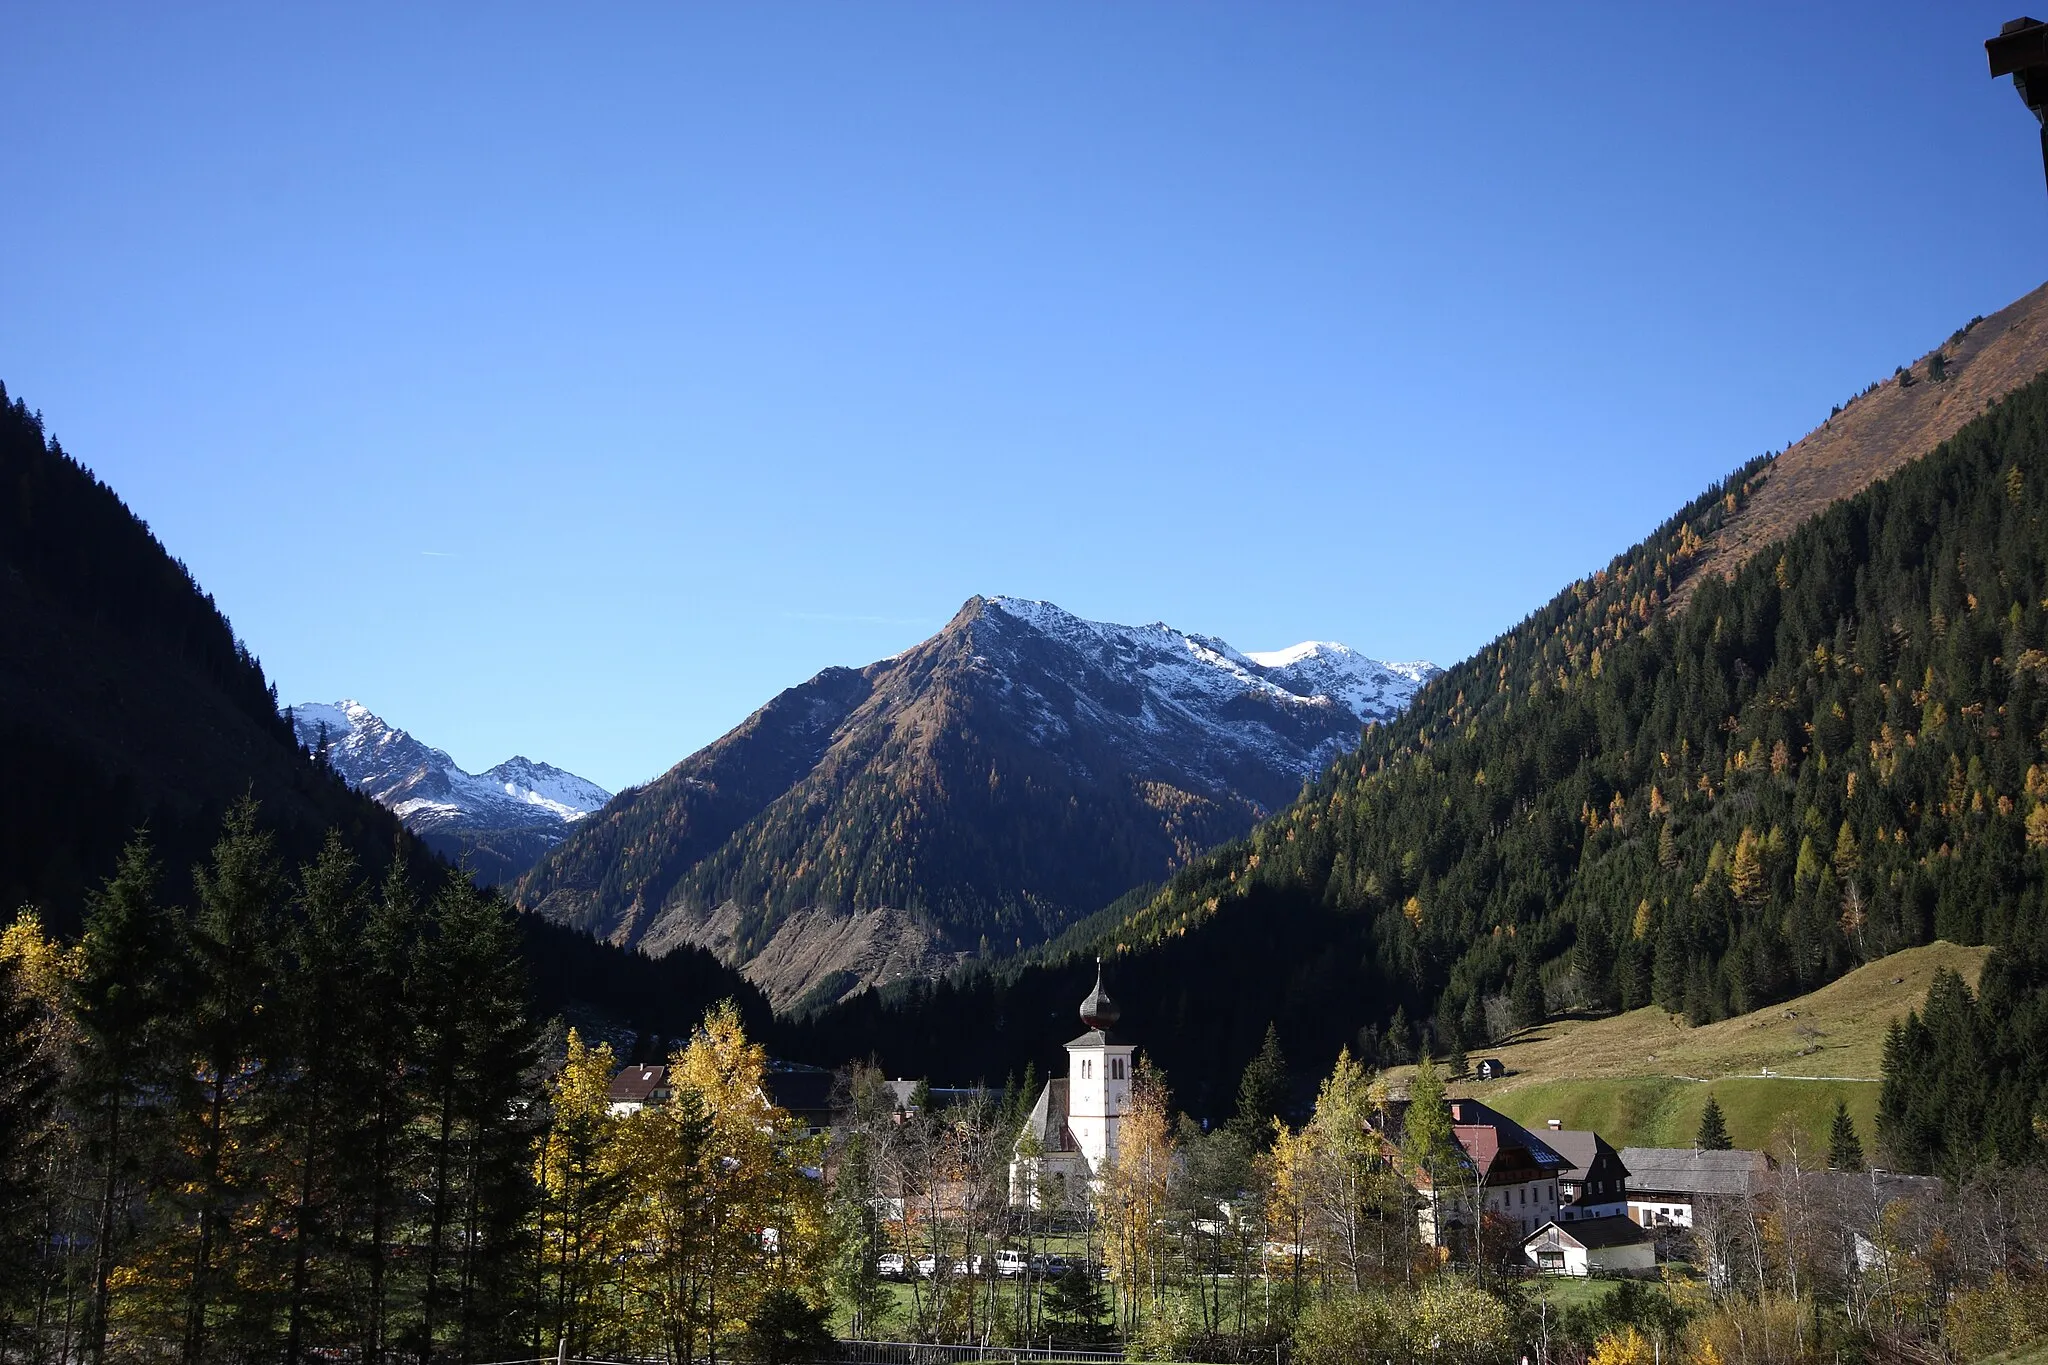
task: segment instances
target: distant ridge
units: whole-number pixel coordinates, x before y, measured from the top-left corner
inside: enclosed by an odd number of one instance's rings
[[[332,703],[303,703],[291,709],[297,739],[355,787],[388,808],[434,849],[469,867],[478,880],[490,884],[510,881],[526,870],[576,822],[602,806],[611,795],[594,783],[548,764],[517,756],[478,775],[463,771],[448,754],[391,725],[353,699]]]
[[[1033,945],[1220,842],[1242,834],[1358,741],[1363,724],[1393,719],[1437,670],[1427,663],[1385,664],[1328,641],[1258,655],[1159,623],[1135,627],[1088,621],[1045,601],[973,597],[936,637],[865,669],[832,668],[775,698],[726,736],[580,824],[515,887],[524,908],[651,951],[693,942],[741,965],[782,1009],[839,998],[866,985],[935,974],[970,956],[995,956]]]

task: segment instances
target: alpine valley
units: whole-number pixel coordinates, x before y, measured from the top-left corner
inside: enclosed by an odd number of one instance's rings
[[[333,703],[303,703],[291,709],[297,739],[357,789],[388,808],[430,847],[469,868],[478,881],[491,885],[516,878],[563,838],[574,824],[609,801],[611,795],[596,784],[548,764],[516,756],[478,775],[463,771],[448,754],[389,724],[353,699]]]
[[[870,986],[1034,947],[1135,889],[1151,886],[1208,848],[1242,836],[1359,741],[1362,728],[1394,719],[1438,669],[1428,663],[1378,663],[1342,645],[1314,641],[1271,653],[1249,653],[1159,624],[1135,628],[1084,620],[1046,602],[973,597],[936,637],[866,668],[832,668],[776,697],[727,735],[582,821],[515,886],[514,899],[538,914],[656,954],[681,944],[703,945],[742,969],[782,1010],[828,1003]]]

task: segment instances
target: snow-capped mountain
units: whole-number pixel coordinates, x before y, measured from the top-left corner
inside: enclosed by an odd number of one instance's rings
[[[518,883],[513,896],[527,909],[657,953],[684,941],[709,947],[743,968],[780,1006],[833,998],[870,983],[937,970],[966,953],[997,954],[1035,943],[1216,844],[1241,835],[1359,738],[1362,725],[1394,717],[1437,670],[1427,664],[1382,664],[1341,645],[1311,642],[1268,654],[1242,653],[1223,641],[1158,624],[1135,627],[1087,621],[1046,602],[974,597],[936,637],[863,669],[833,668],[781,694],[724,737],[580,824]]]
[[[510,881],[559,841],[573,824],[603,806],[611,795],[596,784],[554,766],[516,756],[480,774],[467,773],[446,753],[393,726],[352,699],[333,703],[305,703],[292,708],[293,725],[301,743],[317,754],[352,785],[388,808],[428,843],[457,860],[466,856],[479,879],[487,882]]]
[[[993,658],[1016,659],[1016,651],[1062,650],[1068,657],[1054,666],[1056,675],[1084,685],[1075,695],[1082,719],[1115,736],[1134,759],[1157,757],[1155,737],[1200,749],[1199,733],[1218,754],[1252,754],[1290,778],[1288,790],[1272,804],[1288,799],[1295,786],[1357,743],[1360,726],[1394,718],[1439,668],[1426,662],[1388,663],[1372,659],[1342,644],[1310,641],[1272,652],[1239,652],[1220,639],[1181,631],[1160,623],[1137,627],[1085,620],[1047,602],[996,596],[987,600],[977,636]],[[1050,732],[1066,726],[1061,707],[1024,684],[1024,701]],[[1145,701],[1134,717],[1120,710],[1128,684],[1139,685]],[[1208,774],[1217,782],[1237,781],[1221,769]],[[1178,759],[1207,766],[1198,751]]]

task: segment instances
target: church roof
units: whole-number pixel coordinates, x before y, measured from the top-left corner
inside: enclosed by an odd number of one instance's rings
[[[1120,1009],[1104,988],[1102,980],[1102,965],[1099,957],[1097,963],[1097,978],[1093,989],[1080,1005],[1079,1011],[1082,1021],[1090,1030],[1106,1033],[1113,1029],[1120,1018]]]

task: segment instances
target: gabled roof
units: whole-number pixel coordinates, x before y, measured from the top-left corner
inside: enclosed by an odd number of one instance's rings
[[[1759,1190],[1773,1163],[1764,1152],[1739,1149],[1716,1151],[1687,1148],[1624,1147],[1620,1157],[1630,1173],[1626,1185],[1629,1193],[1652,1192],[1692,1195],[1743,1195]]]
[[[1652,1234],[1629,1218],[1617,1214],[1575,1221],[1568,1224],[1547,1222],[1524,1240],[1524,1247],[1541,1241],[1546,1244],[1569,1243],[1589,1250],[1646,1244],[1653,1240]]]
[[[608,1088],[608,1099],[615,1103],[648,1103],[655,1092],[666,1087],[668,1068],[665,1064],[630,1064],[620,1069],[613,1077]]]
[[[1560,1178],[1571,1181],[1582,1181],[1588,1178],[1591,1168],[1598,1161],[1601,1150],[1614,1151],[1597,1133],[1590,1130],[1568,1130],[1546,1129],[1542,1139],[1568,1163],[1560,1172]],[[1628,1172],[1624,1161],[1622,1174],[1626,1176]]]
[[[1025,1131],[1038,1140],[1042,1151],[1047,1153],[1075,1151],[1078,1147],[1068,1126],[1069,1102],[1069,1087],[1067,1078],[1061,1077],[1047,1081],[1026,1120]]]
[[[1542,1177],[1555,1176],[1565,1167],[1565,1159],[1532,1131],[1475,1099],[1459,1098],[1446,1101],[1452,1121],[1452,1129],[1457,1141],[1485,1178],[1498,1167],[1504,1172],[1530,1166]],[[1389,1140],[1398,1144],[1403,1136],[1410,1100],[1389,1102],[1382,1132]]]

